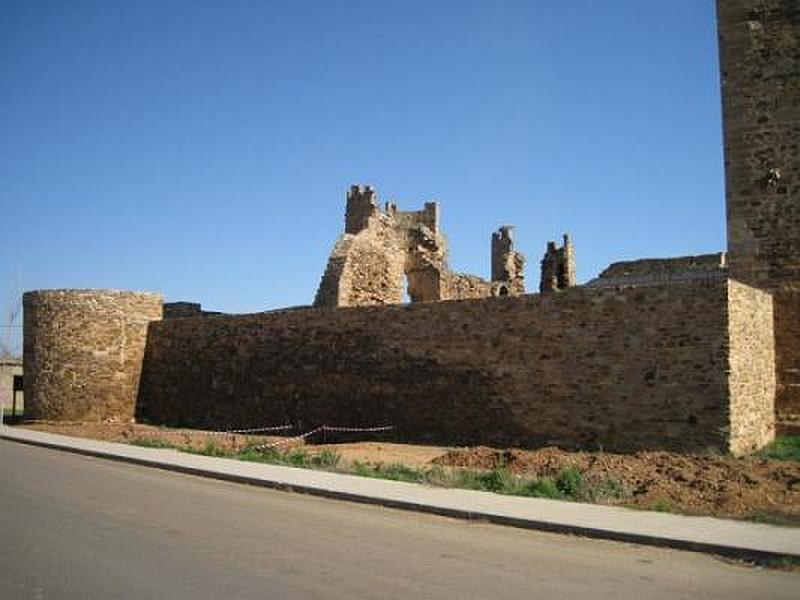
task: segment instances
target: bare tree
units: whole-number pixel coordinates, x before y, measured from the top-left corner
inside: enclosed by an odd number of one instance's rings
[[[11,294],[8,302],[2,314],[2,322],[0,322],[0,357],[18,357],[21,355],[22,307],[22,297],[21,286],[17,284]]]

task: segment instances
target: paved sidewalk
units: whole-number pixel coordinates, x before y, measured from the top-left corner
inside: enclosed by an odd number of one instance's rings
[[[415,510],[460,518],[479,519],[494,523],[533,529],[576,534],[585,536],[707,552],[737,557],[758,558],[789,556],[800,558],[800,529],[706,517],[693,517],[544,499],[516,497],[470,490],[448,489],[341,474],[194,455],[168,449],[157,449],[51,434],[18,428],[6,427],[0,429],[0,438],[88,455],[208,477],[410,510]]]

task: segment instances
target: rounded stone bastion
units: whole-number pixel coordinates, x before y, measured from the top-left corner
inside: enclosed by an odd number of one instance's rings
[[[162,318],[163,299],[159,294],[111,290],[63,290],[32,290],[23,295],[24,325],[24,368],[25,418],[64,421],[131,420],[134,416],[147,336],[148,323]]]

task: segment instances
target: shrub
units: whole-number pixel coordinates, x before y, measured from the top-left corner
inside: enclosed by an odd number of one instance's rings
[[[555,481],[555,485],[560,493],[567,498],[576,499],[582,496],[584,485],[583,477],[581,471],[576,467],[565,467],[559,473]]]
[[[562,494],[553,480],[548,477],[527,481],[520,489],[521,495],[554,499],[562,498]]]

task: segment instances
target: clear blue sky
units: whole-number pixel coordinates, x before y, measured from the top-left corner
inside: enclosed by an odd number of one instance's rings
[[[538,289],[538,266],[547,241],[570,231],[577,249],[579,281],[586,281],[615,260],[721,251],[726,246],[717,50],[713,0],[363,1],[60,1],[0,0],[0,217],[3,227],[0,291],[5,302],[16,288],[93,287],[162,291],[167,300],[201,301],[206,308],[240,313],[311,302],[332,245],[342,230],[345,193],[351,183],[373,183],[383,200],[395,199],[404,210],[430,199],[440,200],[454,268],[488,277],[490,232],[502,223],[517,225],[517,247],[528,255],[528,289]]]

